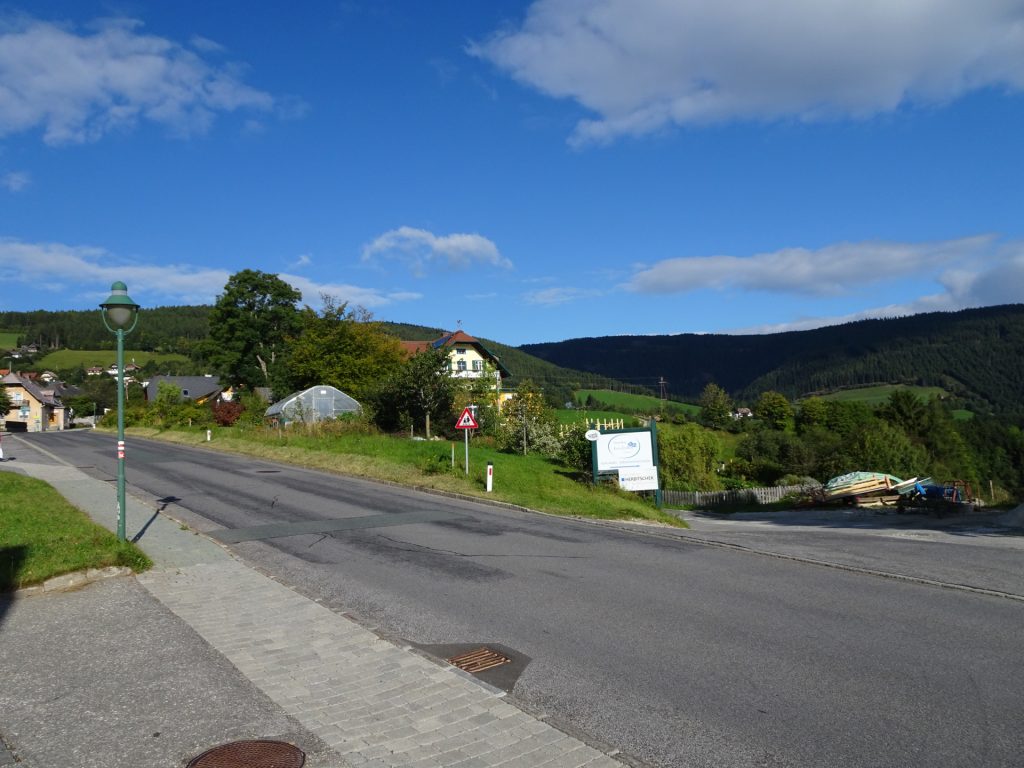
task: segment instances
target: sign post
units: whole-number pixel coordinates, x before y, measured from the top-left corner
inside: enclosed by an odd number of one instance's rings
[[[469,475],[469,430],[478,428],[478,424],[474,417],[470,406],[466,406],[456,423],[455,428],[463,430],[465,442],[465,473]]]

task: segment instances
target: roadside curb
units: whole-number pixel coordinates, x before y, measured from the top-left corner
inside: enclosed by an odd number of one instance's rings
[[[132,569],[125,566],[111,566],[100,569],[92,568],[73,572],[50,578],[40,584],[14,590],[12,594],[16,597],[20,598],[58,592],[67,592],[76,590],[96,582],[111,578],[133,575]]]

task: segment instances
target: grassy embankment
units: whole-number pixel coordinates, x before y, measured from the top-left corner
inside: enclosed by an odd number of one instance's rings
[[[74,369],[80,367],[106,367],[116,362],[116,350],[77,350],[63,349],[52,352],[37,360],[33,365],[33,370],[63,370]],[[133,363],[140,366],[146,365],[150,360],[155,360],[159,364],[165,362],[187,363],[189,359],[185,355],[173,353],[162,353],[143,351],[125,350],[125,364]]]
[[[118,542],[116,535],[93,522],[80,510],[72,506],[58,492],[45,482],[7,472],[0,472],[0,592],[38,584],[52,577],[82,569],[112,566],[127,566],[138,572],[152,566],[147,556],[133,544]]]
[[[17,345],[19,334],[14,332],[0,331],[0,351],[15,349]]]
[[[469,475],[464,468],[465,449],[462,441],[416,441],[397,437],[336,432],[328,427],[308,432],[299,429],[275,430],[233,427],[212,429],[212,442],[205,442],[205,430],[164,430],[131,428],[129,434],[218,450],[327,471],[395,483],[401,485],[486,498],[549,513],[604,519],[652,521],[677,526],[684,525],[676,518],[657,509],[651,501],[610,487],[595,487],[576,478],[570,469],[539,455],[520,456],[501,452],[479,440],[471,441]],[[493,493],[486,493],[486,463],[494,464]]]
[[[699,406],[692,404],[669,400],[664,401],[657,397],[617,392],[610,390],[578,390],[575,396],[581,408],[591,394],[596,401],[617,411],[628,413],[648,413],[657,414],[663,411],[668,414],[685,414],[695,417],[699,416],[701,410]]]

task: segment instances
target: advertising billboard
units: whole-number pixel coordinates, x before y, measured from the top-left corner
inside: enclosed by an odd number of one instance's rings
[[[606,434],[601,434],[595,442],[598,472],[611,472],[626,468],[650,467],[654,465],[654,456],[651,431],[645,429],[634,431],[618,431]]]

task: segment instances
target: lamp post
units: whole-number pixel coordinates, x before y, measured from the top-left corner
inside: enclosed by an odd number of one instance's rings
[[[124,403],[125,399],[124,376],[124,337],[133,331],[137,323],[139,306],[128,297],[126,285],[118,280],[111,287],[111,294],[107,300],[99,306],[103,309],[101,314],[105,327],[117,337],[118,396],[117,400],[118,410],[117,418],[118,436],[117,454],[118,458],[118,471],[117,492],[118,510],[117,533],[119,541],[126,541],[125,526],[125,456],[124,433]]]

